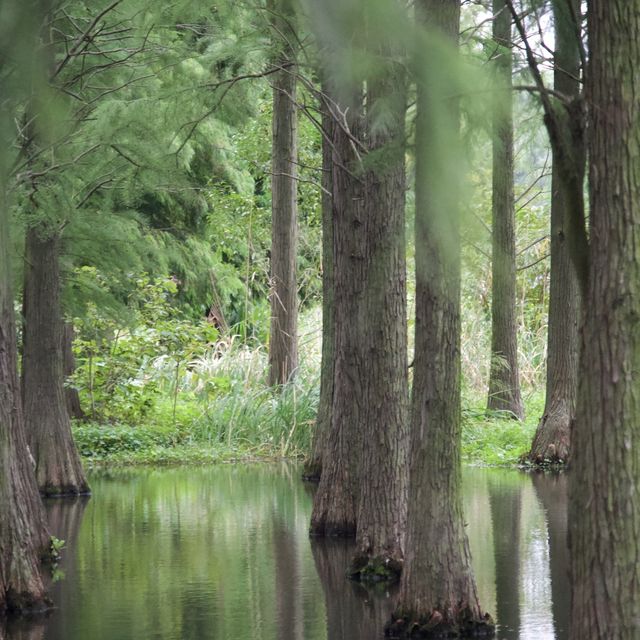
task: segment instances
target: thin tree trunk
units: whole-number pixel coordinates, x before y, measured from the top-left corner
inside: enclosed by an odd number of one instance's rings
[[[0,616],[6,612],[43,608],[48,605],[39,564],[50,546],[44,511],[38,492],[26,442],[17,371],[17,363],[14,303],[11,287],[7,209],[2,201],[0,212]]]
[[[447,157],[445,151],[456,145],[459,125],[457,104],[431,92],[428,71],[438,69],[438,60],[431,60],[419,79],[416,118],[416,310],[414,375],[411,412],[411,446],[408,514],[405,560],[398,606],[387,629],[389,637],[421,637],[478,632],[493,633],[492,620],[482,612],[472,571],[469,545],[464,526],[461,497],[460,416],[460,242],[455,177],[458,167],[455,157]],[[450,63],[457,46],[460,16],[460,0],[420,0],[416,6],[417,20],[435,32],[441,33],[453,43],[446,57],[441,51],[441,64]],[[448,96],[457,94],[455,85],[446,89]]]
[[[323,458],[331,422],[331,414],[333,398],[334,348],[334,286],[333,277],[334,267],[333,244],[332,181],[332,155],[333,119],[328,102],[322,99],[322,126],[323,130],[322,149],[322,256],[323,267],[322,274],[323,297],[322,302],[322,344],[320,394],[318,410],[312,444],[312,453],[305,466],[303,475],[306,480],[318,482],[321,476]],[[328,89],[325,81],[323,91]]]
[[[572,433],[573,446],[570,482],[570,538],[572,599],[570,640],[596,639],[631,640],[640,636],[640,502],[637,497],[640,480],[640,396],[638,382],[640,367],[640,189],[640,89],[637,82],[640,65],[640,0],[592,0],[588,1],[589,69],[587,80],[588,111],[590,115],[589,156],[590,233],[588,290],[586,299],[577,412]]]
[[[271,320],[269,358],[269,383],[273,386],[288,383],[298,366],[297,326],[298,304],[296,270],[297,246],[297,111],[295,103],[296,95],[295,35],[291,29],[292,11],[288,0],[274,1],[273,18],[275,38],[286,38],[285,42],[278,42],[281,51],[275,63],[283,68],[274,74],[273,84],[272,157],[272,234],[271,257]]]
[[[580,288],[574,263],[571,259],[567,238],[567,193],[562,184],[563,179],[557,150],[553,150],[552,196],[551,207],[551,267],[548,328],[548,351],[545,408],[527,458],[534,464],[564,463],[568,461],[570,452],[570,426],[575,410],[578,382],[580,303]],[[570,98],[580,99],[580,74],[579,29],[575,17],[580,15],[580,0],[554,0],[556,46],[554,65],[554,86],[557,91]]]
[[[59,262],[60,238],[57,233],[49,233],[39,226],[27,229],[24,277],[24,296],[23,397],[25,424],[30,447],[36,464],[36,478],[41,492],[46,495],[75,495],[88,493],[89,489],[71,431],[69,416],[67,412],[64,387],[62,343],[63,320],[61,315]]]
[[[516,252],[515,233],[513,137],[511,19],[504,0],[493,0],[493,38],[496,49],[493,61],[497,81],[501,90],[501,100],[494,112],[493,122],[492,275],[492,303],[491,310],[492,324],[491,361],[487,410],[507,411],[516,419],[524,419],[524,410],[520,390],[517,347],[516,288]]]
[[[62,346],[63,354],[63,373],[65,381],[74,374],[76,366],[73,350],[73,342],[75,334],[72,322],[65,322],[63,328]],[[86,416],[81,406],[79,394],[77,388],[69,385],[65,385],[65,394],[67,409],[70,418],[80,420],[84,420]]]

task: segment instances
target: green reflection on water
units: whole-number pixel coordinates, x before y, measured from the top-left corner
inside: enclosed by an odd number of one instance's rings
[[[31,623],[13,623],[6,640],[246,640],[368,640],[382,636],[382,628],[393,607],[394,591],[373,594],[343,578],[352,549],[342,541],[309,541],[308,529],[311,507],[311,487],[302,483],[296,465],[260,465],[117,470],[92,474],[93,499],[48,502],[51,533],[68,542],[62,566],[67,578],[51,588],[58,609],[50,617]],[[566,479],[554,480],[510,471],[468,468],[464,470],[464,505],[481,602],[501,623],[500,640],[562,640],[568,588],[562,577],[565,567]],[[558,568],[549,568],[550,556]]]

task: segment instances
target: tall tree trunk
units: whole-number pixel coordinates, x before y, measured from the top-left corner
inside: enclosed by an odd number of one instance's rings
[[[280,51],[275,62],[282,69],[274,74],[273,87],[272,155],[272,227],[271,264],[271,320],[269,358],[269,385],[286,384],[298,367],[297,325],[298,303],[296,271],[297,246],[297,111],[295,103],[296,91],[295,36],[292,30],[293,11],[289,0],[278,0],[273,2],[274,38],[285,40],[277,43]]]
[[[74,374],[76,366],[74,353],[73,352],[74,328],[72,322],[65,322],[63,328],[62,340],[63,362],[63,374],[65,381]],[[70,418],[82,420],[86,417],[81,406],[78,390],[73,386],[65,385],[65,394],[67,409]]]
[[[487,410],[508,411],[514,418],[521,419],[525,416],[520,390],[517,347],[516,290],[516,251],[515,234],[513,137],[511,19],[504,0],[493,0],[493,38],[496,51],[493,57],[496,78],[499,84],[501,100],[493,115],[492,264],[492,301],[491,312],[492,322],[491,361]]]
[[[586,299],[577,412],[572,433],[573,445],[570,485],[570,537],[572,598],[570,639],[575,640],[587,638],[630,640],[640,636],[640,503],[637,492],[640,481],[640,394],[638,384],[640,365],[640,189],[640,87],[637,82],[640,65],[640,0],[592,0],[588,1],[589,67],[587,78],[588,111],[590,115],[589,156],[590,233],[588,290]]]
[[[580,288],[574,263],[571,259],[567,238],[567,192],[562,183],[563,178],[557,151],[553,150],[552,196],[551,205],[551,268],[548,325],[548,351],[545,407],[528,456],[529,461],[536,464],[563,463],[568,461],[570,450],[570,426],[575,410],[578,382],[580,303]],[[580,27],[576,22],[576,17],[580,15],[580,0],[554,0],[555,31],[554,88],[563,95],[576,100],[580,98],[580,62],[579,39]]]
[[[45,590],[40,571],[40,563],[49,546],[49,538],[46,526],[45,515],[36,484],[26,442],[18,381],[14,303],[11,286],[7,211],[2,201],[0,207],[0,616],[6,612],[26,610],[46,606]]]
[[[442,94],[456,95],[455,85],[444,89],[440,76],[441,93],[433,96],[427,70],[419,79],[416,113],[416,310],[414,375],[411,411],[411,444],[408,515],[405,561],[398,607],[387,629],[390,637],[424,637],[471,632],[492,632],[492,621],[481,610],[471,566],[469,543],[465,532],[461,501],[460,412],[460,240],[455,178],[458,167],[454,157],[447,157],[444,152],[456,144],[459,129],[457,104]],[[431,30],[430,39],[443,35],[452,43],[446,53],[440,52],[442,59],[428,60],[431,71],[446,63],[451,65],[457,46],[460,16],[460,0],[420,0],[416,5],[417,20]],[[435,46],[428,57],[438,55]]]
[[[332,151],[331,164],[334,277],[334,325],[333,397],[320,482],[314,497],[310,531],[312,535],[343,536],[355,536],[356,531],[358,471],[361,436],[358,430],[364,412],[361,382],[368,376],[368,367],[362,356],[362,328],[359,321],[363,316],[363,285],[367,275],[362,246],[364,233],[359,232],[365,219],[364,198],[364,181],[354,173],[358,166],[358,156],[351,139],[360,140],[362,128],[361,116],[362,98],[357,89],[353,88],[351,97],[338,106],[333,102],[337,96],[332,90],[331,101],[332,117],[336,123],[332,128]],[[337,108],[345,115],[345,123],[338,124]]]
[[[361,253],[355,255],[365,264],[366,278],[361,284],[364,295],[360,328],[363,340],[362,363],[366,371],[360,380],[361,419],[357,427],[362,440],[356,540],[358,550],[351,568],[352,575],[364,579],[380,580],[384,576],[395,581],[399,577],[403,557],[402,546],[406,521],[408,384],[406,288],[405,198],[406,185],[404,155],[406,100],[405,74],[402,66],[393,61],[391,51],[383,51],[377,77],[367,81],[367,131],[368,151],[375,160],[364,176],[366,209],[362,227],[352,229],[352,233],[362,233]],[[387,112],[384,125],[375,121],[376,105],[384,99]]]
[[[323,296],[322,301],[322,344],[320,394],[318,410],[312,444],[312,451],[303,471],[304,478],[311,481],[319,481],[322,471],[322,463],[331,421],[331,414],[333,399],[334,356],[334,287],[333,276],[334,268],[333,245],[332,180],[332,153],[333,119],[328,101],[324,97],[321,101],[323,134],[322,143],[322,260],[323,264],[322,277]],[[323,85],[323,91],[327,91],[326,81]]]
[[[311,526],[311,534],[356,535],[358,552],[350,569],[353,578],[397,577],[401,564],[406,502],[405,484],[407,383],[406,288],[404,222],[404,129],[405,97],[403,73],[385,50],[379,76],[369,80],[366,104],[363,97],[364,78],[353,80],[349,98],[334,108],[332,163],[334,256],[334,370],[331,421],[319,487],[315,497]],[[384,125],[374,119],[375,107],[382,96],[390,100]],[[347,119],[338,117],[338,109]]]
[[[26,429],[30,447],[36,464],[36,476],[39,488],[43,494],[61,496],[89,493],[89,489],[71,431],[69,416],[67,412],[64,387],[62,343],[63,322],[60,303],[60,281],[59,264],[60,236],[38,226],[28,228],[26,238],[24,287],[23,386],[23,403]]]

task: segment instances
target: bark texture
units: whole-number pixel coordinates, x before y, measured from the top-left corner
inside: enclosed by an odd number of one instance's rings
[[[7,212],[0,209],[0,615],[9,612],[37,609],[47,606],[45,590],[40,570],[40,564],[49,547],[49,540],[44,513],[28,452],[24,429],[17,370],[16,338],[13,297],[11,287]]]
[[[332,185],[332,154],[333,120],[329,101],[322,99],[322,126],[323,130],[322,149],[322,242],[322,344],[320,394],[317,418],[313,438],[311,455],[305,466],[303,474],[305,479],[316,482],[320,481],[324,453],[330,428],[333,397],[334,353],[334,288],[333,275],[334,269],[333,236]],[[325,92],[328,85],[325,81]]]
[[[553,150],[553,164],[550,236],[551,242],[551,258],[548,333],[548,349],[545,408],[527,458],[533,464],[549,464],[566,463],[570,455],[570,425],[575,413],[578,382],[579,348],[579,330],[581,314],[580,287],[574,263],[571,258],[568,241],[567,220],[571,204],[563,179],[557,150]],[[578,35],[580,31],[575,17],[580,15],[580,0],[555,0],[554,6],[556,47],[554,62],[554,89],[572,100],[580,100],[580,56]],[[584,154],[578,154],[583,166],[581,170],[584,174]],[[575,194],[574,198],[582,198],[582,194]]]
[[[280,49],[275,64],[283,68],[273,75],[272,164],[272,234],[271,257],[271,318],[269,360],[269,384],[274,385],[284,384],[290,380],[298,366],[297,328],[298,302],[296,273],[297,249],[297,113],[295,102],[296,90],[295,35],[292,31],[292,10],[289,0],[277,0],[273,5],[274,37],[285,41],[277,43]]]
[[[62,344],[63,324],[60,301],[60,279],[59,264],[60,238],[57,233],[49,233],[38,226],[27,229],[24,276],[24,341],[22,365],[24,418],[29,445],[36,464],[36,478],[41,492],[46,495],[75,495],[88,493],[89,489],[73,438],[65,399]]]
[[[493,0],[493,36],[495,51],[493,58],[496,79],[501,92],[500,104],[494,111],[493,124],[492,223],[492,302],[491,311],[492,323],[491,362],[489,384],[488,409],[508,412],[517,419],[524,419],[524,410],[520,390],[517,347],[516,290],[516,251],[515,232],[513,136],[511,25],[511,17],[504,0]]]
[[[393,61],[391,52],[382,52],[383,66],[377,78],[369,79],[366,99],[368,107],[366,121],[369,158],[376,158],[364,175],[365,197],[364,219],[350,232],[363,236],[356,257],[366,269],[362,287],[361,326],[361,361],[365,368],[360,381],[361,419],[357,426],[362,441],[356,539],[357,553],[351,568],[352,575],[361,579],[398,579],[402,562],[402,545],[406,521],[408,384],[406,286],[404,127],[406,109],[405,76],[402,66]],[[384,99],[387,110],[384,125],[375,120],[376,105]]]
[[[572,598],[570,639],[575,640],[587,638],[630,640],[640,637],[640,502],[637,495],[640,478],[640,388],[637,381],[640,368],[640,162],[640,90],[637,77],[640,66],[640,0],[591,0],[588,4],[589,64],[587,95],[590,118],[589,155],[590,234],[589,273],[577,412],[573,432],[572,469],[570,479],[570,534]]]
[[[406,510],[406,486],[403,471],[406,467],[407,363],[405,240],[404,229],[404,129],[405,101],[404,74],[387,49],[378,52],[382,66],[375,78],[368,78],[366,100],[363,92],[364,78],[354,81],[349,99],[342,97],[342,104],[332,106],[332,189],[334,276],[334,355],[331,421],[318,491],[315,496],[311,527],[312,534],[356,536],[357,553],[349,571],[353,578],[363,579],[398,578],[402,559],[402,539]],[[388,113],[383,124],[375,118],[376,107],[383,96],[387,101]]]
[[[460,423],[460,246],[458,213],[455,198],[446,197],[457,190],[450,181],[443,196],[443,158],[433,159],[438,134],[454,146],[458,135],[458,107],[441,94],[436,100],[430,93],[429,76],[419,76],[416,121],[416,310],[414,375],[411,410],[411,442],[408,517],[405,547],[406,551],[398,607],[387,628],[389,637],[444,637],[476,633],[490,635],[494,630],[490,618],[482,612],[472,571],[469,545],[464,526],[461,498]],[[441,32],[451,43],[451,53],[457,48],[460,14],[459,0],[421,0],[416,5],[417,18],[431,30]],[[450,160],[448,168],[455,174],[457,167]],[[445,95],[456,95],[452,87]],[[433,112],[439,106],[438,118]]]
[[[364,198],[364,182],[354,173],[358,167],[358,158],[351,138],[359,139],[362,131],[361,109],[362,97],[357,88],[353,88],[352,96],[340,105],[340,111],[347,107],[345,122],[338,125],[336,94],[331,92],[331,116],[337,124],[332,127],[332,146],[331,166],[334,274],[334,334],[333,395],[330,420],[323,460],[322,475],[314,497],[310,531],[312,535],[327,536],[356,536],[358,468],[361,440],[358,428],[364,415],[362,382],[368,374],[367,365],[363,358],[361,342],[361,325],[364,317],[363,296],[363,284],[366,280],[367,270],[362,255],[363,234],[361,230],[365,217]]]

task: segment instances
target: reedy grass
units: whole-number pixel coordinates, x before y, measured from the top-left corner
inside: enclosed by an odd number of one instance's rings
[[[74,430],[81,454],[89,461],[119,464],[142,463],[158,464],[187,462],[191,463],[283,457],[303,457],[309,452],[316,416],[319,394],[321,340],[321,311],[317,308],[302,315],[300,326],[300,365],[295,377],[282,387],[270,388],[267,384],[268,353],[263,345],[246,345],[238,336],[230,335],[218,341],[207,355],[185,363],[179,382],[175,418],[173,414],[174,364],[168,357],[157,358],[141,377],[154,379],[164,385],[164,393],[140,426],[79,424]],[[463,394],[462,456],[466,463],[497,465],[514,465],[529,446],[543,408],[542,385],[544,373],[544,340],[540,333],[520,333],[521,368],[527,417],[522,423],[509,417],[485,413],[489,352],[488,321],[472,309],[465,309],[462,346]]]

